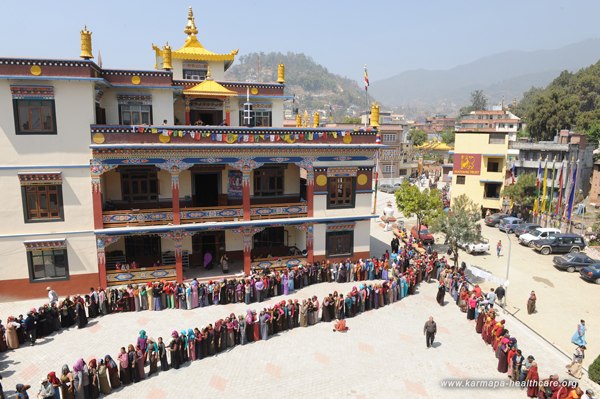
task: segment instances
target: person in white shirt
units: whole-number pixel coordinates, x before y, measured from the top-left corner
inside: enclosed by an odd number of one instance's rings
[[[489,293],[486,296],[487,301],[492,307],[495,303],[496,297],[495,291],[494,293],[494,288],[491,288]]]
[[[56,292],[48,286],[47,288],[46,288],[48,292],[48,296],[50,304],[51,305],[58,302],[58,296]]]

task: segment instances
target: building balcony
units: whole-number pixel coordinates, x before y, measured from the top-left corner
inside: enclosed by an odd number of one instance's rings
[[[353,145],[358,144],[375,144],[378,131],[370,128],[354,130],[327,128],[310,128],[248,127],[213,126],[186,126],[182,125],[168,126],[159,125],[151,126],[91,125],[91,144],[105,147],[136,144],[171,145],[199,145],[234,145],[249,144],[278,145],[282,146],[296,144],[312,145],[327,144]]]
[[[135,209],[104,211],[102,215],[104,228],[119,227],[163,225],[173,223],[173,215],[172,208],[161,208],[159,209]],[[182,224],[193,223],[216,222],[225,222],[243,218],[243,211],[241,206],[234,206],[204,207],[192,207],[182,208],[180,212],[180,219]],[[307,206],[306,202],[294,202],[290,203],[266,204],[251,205],[251,220],[261,219],[266,218],[271,219],[288,218],[307,217]]]

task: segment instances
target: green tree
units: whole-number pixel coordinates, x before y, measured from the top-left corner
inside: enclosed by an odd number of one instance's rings
[[[427,141],[427,134],[424,130],[420,129],[415,129],[417,130],[413,130],[410,134],[409,140],[411,140],[414,146],[419,146],[423,144]]]
[[[600,121],[592,123],[586,132],[590,141],[594,146],[598,146],[598,145],[600,141]]]
[[[513,203],[522,207],[532,207],[536,196],[536,184],[537,178],[535,174],[531,173],[527,173],[519,176],[514,185],[507,185],[504,189],[502,195],[511,199]]]
[[[358,117],[345,116],[343,120],[343,123],[346,124],[361,124],[361,119]]]
[[[447,144],[452,145],[454,144],[455,140],[455,131],[452,129],[446,129],[448,130],[444,130],[441,134],[442,141]]]
[[[443,213],[443,204],[441,198],[441,193],[436,189],[421,191],[416,185],[412,185],[405,180],[395,194],[397,207],[406,218],[416,216],[418,226],[431,222],[436,219],[439,215]]]
[[[480,241],[481,237],[481,226],[477,223],[481,218],[481,210],[467,195],[463,194],[453,199],[450,211],[442,214],[433,221],[432,228],[433,231],[444,233],[447,241],[454,255],[454,266],[458,266],[458,243],[476,243]]]
[[[599,384],[600,384],[600,356],[598,356],[590,366],[588,370],[588,375],[590,379],[591,380]]]
[[[485,110],[488,104],[488,100],[483,91],[484,90],[476,90],[471,93],[471,102],[469,106],[464,107],[459,110],[459,113],[461,116],[466,115],[473,111],[480,110]]]

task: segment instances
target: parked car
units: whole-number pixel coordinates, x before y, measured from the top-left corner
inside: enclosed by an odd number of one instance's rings
[[[518,237],[518,242],[523,245],[533,247],[534,242],[537,240],[550,238],[562,232],[556,228],[538,228],[529,233],[523,234]]]
[[[540,225],[533,223],[522,223],[514,229],[514,233],[516,237],[518,237],[523,234],[529,233],[536,229],[541,227]]]
[[[582,236],[574,234],[559,234],[554,237],[535,241],[534,249],[544,255],[547,255],[551,253],[556,253],[579,252],[584,249],[586,245]]]
[[[387,184],[383,184],[379,186],[379,190],[386,193],[393,193],[397,190],[391,185]]]
[[[414,225],[411,230],[411,234],[415,239],[419,239],[425,244],[434,244],[434,239],[433,235],[429,232],[428,227],[429,226],[424,225],[420,225],[420,228],[418,225]]]
[[[509,215],[502,213],[496,213],[485,217],[484,222],[487,226],[496,227],[498,227],[503,219],[509,217]]]
[[[521,224],[523,223],[523,220],[519,218],[513,217],[507,217],[501,220],[499,227],[499,230],[510,234],[511,233]]]
[[[490,247],[489,240],[482,238],[480,242],[476,243],[458,243],[458,246],[470,254],[475,254],[486,253],[490,251]]]
[[[553,259],[554,266],[558,269],[572,273],[573,271],[578,271],[587,266],[600,262],[600,261],[590,258],[587,254],[581,253],[572,253],[559,256],[554,256]]]
[[[588,281],[595,282],[596,284],[600,284],[600,263],[596,263],[585,267],[580,270],[580,276],[584,279]]]

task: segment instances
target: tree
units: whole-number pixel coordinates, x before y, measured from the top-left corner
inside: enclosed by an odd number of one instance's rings
[[[593,146],[597,146],[600,142],[600,121],[597,121],[590,125],[590,126],[586,132],[589,140],[592,144]]]
[[[436,219],[439,215],[443,213],[443,204],[441,198],[441,193],[436,189],[431,190],[427,189],[421,192],[419,188],[415,185],[411,185],[406,179],[395,193],[397,207],[406,218],[416,216],[418,226],[431,222]]]
[[[598,356],[590,366],[588,370],[588,375],[590,379],[591,380],[597,383],[600,383],[600,356]]]
[[[537,178],[535,174],[531,173],[526,173],[519,176],[514,185],[505,186],[502,195],[511,199],[514,204],[527,208],[532,207],[536,197],[536,184]]]
[[[453,199],[451,210],[438,216],[432,225],[432,230],[438,232],[444,233],[451,249],[454,254],[454,266],[458,266],[458,243],[476,243],[480,241],[481,237],[481,227],[478,223],[481,217],[481,213],[479,208],[467,195],[463,194]]]
[[[464,107],[459,110],[460,115],[466,115],[473,111],[480,110],[485,110],[488,104],[488,100],[483,91],[481,90],[476,90],[471,93],[471,105]]]
[[[447,144],[452,145],[454,144],[455,140],[455,131],[452,129],[447,129],[449,130],[444,130],[441,134],[442,141]]]
[[[424,130],[418,129],[414,130],[410,133],[409,141],[410,140],[411,140],[414,146],[419,146],[423,144],[427,141],[427,134]]]
[[[361,124],[361,119],[360,117],[344,116],[343,123],[346,124]]]

